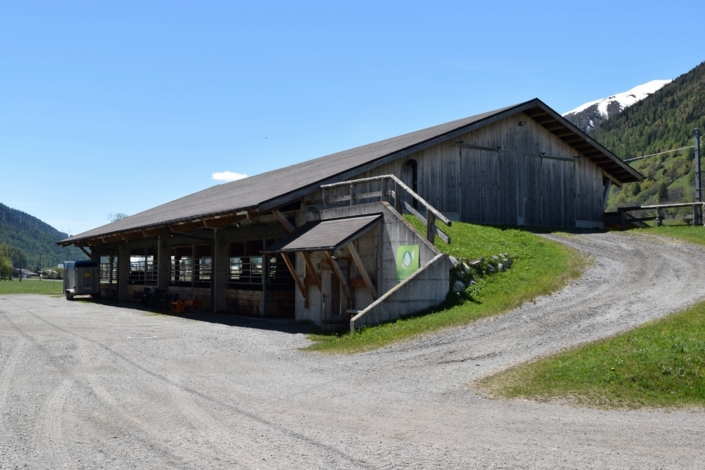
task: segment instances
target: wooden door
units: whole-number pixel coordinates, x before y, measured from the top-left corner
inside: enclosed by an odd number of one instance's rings
[[[347,300],[340,284],[340,282],[328,260],[321,260],[321,285],[322,289],[321,302],[322,319],[326,320],[332,320],[341,319],[346,311]],[[338,263],[345,279],[349,278],[349,259],[338,259]]]

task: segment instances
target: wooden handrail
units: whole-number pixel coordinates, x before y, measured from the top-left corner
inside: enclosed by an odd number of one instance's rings
[[[636,206],[619,207],[618,209],[621,220],[621,226],[622,230],[626,230],[627,226],[627,217],[640,222],[651,219],[652,218],[643,218],[639,219],[626,213],[633,211],[650,210],[657,210],[657,215],[655,218],[658,226],[661,226],[663,218],[663,209],[686,207],[692,207],[693,211],[693,226],[699,225],[703,225],[703,212],[705,212],[705,202],[692,202],[688,203],[678,203]],[[695,209],[700,206],[699,210]]]
[[[380,176],[359,179],[323,185],[320,187],[324,190],[330,188],[341,186],[348,186],[387,179],[391,179],[399,186],[426,208],[430,212],[434,214],[436,218],[444,223],[448,226],[452,226],[452,222],[445,216],[431,205],[394,175],[384,175]],[[399,196],[395,195],[395,199]]]

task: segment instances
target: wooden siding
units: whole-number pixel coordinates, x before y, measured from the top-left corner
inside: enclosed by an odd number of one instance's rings
[[[518,225],[571,228],[576,226],[576,220],[602,222],[603,212],[602,194],[603,186],[603,173],[600,168],[524,114],[520,113],[475,131],[361,174],[359,178],[388,174],[395,174],[411,187],[411,169],[407,162],[415,159],[418,169],[418,193],[432,205],[452,217],[468,222],[491,225]],[[460,145],[485,147],[499,151],[464,147]]]

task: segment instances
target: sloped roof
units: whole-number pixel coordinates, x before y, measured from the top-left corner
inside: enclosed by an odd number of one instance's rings
[[[316,190],[322,184],[344,181],[360,173],[492,123],[517,113],[524,112],[600,166],[619,183],[623,183],[642,180],[641,175],[538,99],[534,99],[520,104],[473,116],[402,135],[224,184],[220,184],[60,241],[64,245],[92,238],[220,215],[256,208],[265,211],[287,203]]]
[[[380,214],[373,215],[322,220],[308,222],[285,237],[265,248],[264,253],[310,251],[334,251],[357,238],[375,225],[382,218]]]

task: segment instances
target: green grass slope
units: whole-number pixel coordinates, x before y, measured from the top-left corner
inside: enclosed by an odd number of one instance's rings
[[[557,399],[587,406],[609,408],[672,407],[705,406],[705,302],[692,308],[659,321],[650,323],[626,334],[567,351],[558,355],[514,368],[481,381],[478,386],[493,395],[508,398],[525,398],[544,401]],[[636,232],[665,235],[705,245],[705,229],[690,227],[661,227],[641,230]]]
[[[513,266],[507,271],[483,278],[467,290],[463,299],[453,298],[434,311],[373,327],[364,328],[352,334],[348,333],[311,335],[314,344],[308,348],[312,350],[341,353],[352,353],[381,347],[420,335],[455,326],[463,325],[487,316],[501,314],[537,297],[557,290],[582,273],[586,259],[576,251],[527,231],[473,225],[455,222],[452,227],[441,227],[451,236],[452,244],[448,245],[438,239],[436,245],[441,251],[461,259],[475,259],[505,252],[513,258]]]

